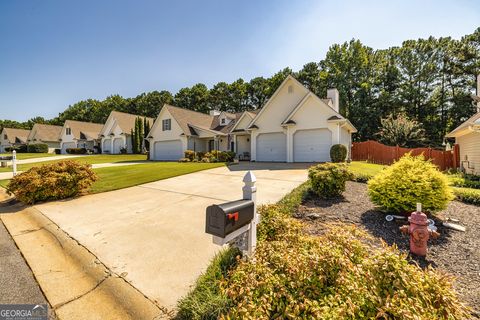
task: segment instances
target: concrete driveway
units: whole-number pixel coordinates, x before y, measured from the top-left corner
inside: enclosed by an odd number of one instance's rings
[[[181,176],[116,191],[86,196],[71,200],[43,204],[34,206],[61,227],[66,232],[92,252],[101,261],[113,271],[124,278],[149,298],[156,301],[159,305],[171,309],[175,307],[177,300],[186,294],[195,280],[205,269],[211,259],[220,248],[212,243],[211,236],[205,234],[205,209],[208,205],[241,198],[242,179],[247,170],[252,170],[257,178],[257,197],[259,204],[274,203],[307,179],[307,164],[280,164],[262,163],[254,164],[246,163],[227,167],[222,167]]]

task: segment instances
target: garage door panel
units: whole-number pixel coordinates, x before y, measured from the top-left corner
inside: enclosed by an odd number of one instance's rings
[[[154,147],[154,160],[164,160],[175,161],[183,157],[182,144],[180,140],[172,140],[170,141],[161,141],[155,142]]]
[[[120,154],[121,152],[121,148],[124,147],[123,139],[121,138],[115,138],[113,141],[113,149],[112,153],[116,154]]]
[[[257,150],[256,161],[265,161],[284,162],[287,160],[286,139],[286,135],[283,133],[268,133],[264,134],[260,134],[257,138]]]
[[[330,161],[330,150],[332,143],[332,135],[330,130],[326,129],[314,129],[312,130],[300,130],[295,132],[293,141],[294,157],[294,162],[325,162]]]
[[[74,142],[66,142],[68,143],[63,143],[62,146],[62,154],[66,154],[66,152],[67,154],[66,149],[72,148],[75,148],[76,146]]]
[[[102,148],[102,152],[105,153],[111,153],[111,139],[104,139],[103,141]]]

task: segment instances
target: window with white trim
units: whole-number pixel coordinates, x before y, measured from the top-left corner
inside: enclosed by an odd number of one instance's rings
[[[163,119],[162,122],[162,131],[167,131],[171,130],[171,119]]]
[[[71,135],[71,128],[68,128],[67,126],[66,131],[66,135]]]
[[[221,119],[221,124],[224,125],[225,125],[226,121],[226,119],[224,118]]]

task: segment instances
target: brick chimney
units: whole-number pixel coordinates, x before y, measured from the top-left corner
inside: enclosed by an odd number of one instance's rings
[[[327,98],[332,100],[333,108],[335,111],[339,112],[339,92],[336,88],[332,88],[327,90]]]

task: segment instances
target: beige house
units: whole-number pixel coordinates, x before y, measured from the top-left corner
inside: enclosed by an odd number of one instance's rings
[[[0,138],[0,152],[6,152],[5,148],[12,147],[18,147],[22,145],[26,145],[28,136],[30,132],[30,130],[19,129],[9,128],[3,128]]]
[[[70,120],[66,120],[60,134],[60,147],[62,155],[67,153],[66,150],[70,148],[84,148],[93,152],[97,151],[100,145],[101,140],[99,136],[104,124],[85,122]]]
[[[122,149],[125,148],[128,153],[132,153],[131,131],[135,126],[135,122],[137,118],[146,119],[152,126],[154,119],[142,116],[135,115],[116,111],[112,111],[109,116],[106,122],[103,126],[100,131],[101,147],[102,153],[115,154],[120,154]]]
[[[183,156],[185,150],[206,151],[217,149],[222,151],[229,150],[235,151],[240,159],[269,162],[319,162],[330,161],[330,149],[333,144],[344,144],[351,151],[351,134],[357,131],[350,121],[339,114],[339,92],[335,89],[328,90],[326,99],[320,99],[300,83],[293,76],[288,76],[259,112],[246,111],[238,114],[219,112],[208,115],[168,105],[163,107],[152,128],[149,137],[152,160],[177,160]]]
[[[32,129],[27,139],[27,144],[32,144],[43,143],[48,145],[49,149],[49,153],[53,153],[55,149],[60,149],[60,134],[62,130],[62,126],[49,125],[45,124],[35,124]]]
[[[445,136],[448,138],[455,138],[455,143],[458,144],[460,153],[460,167],[464,172],[472,174],[480,175],[480,74],[477,78],[477,96],[471,96],[477,104],[477,113],[471,117],[455,129]]]

